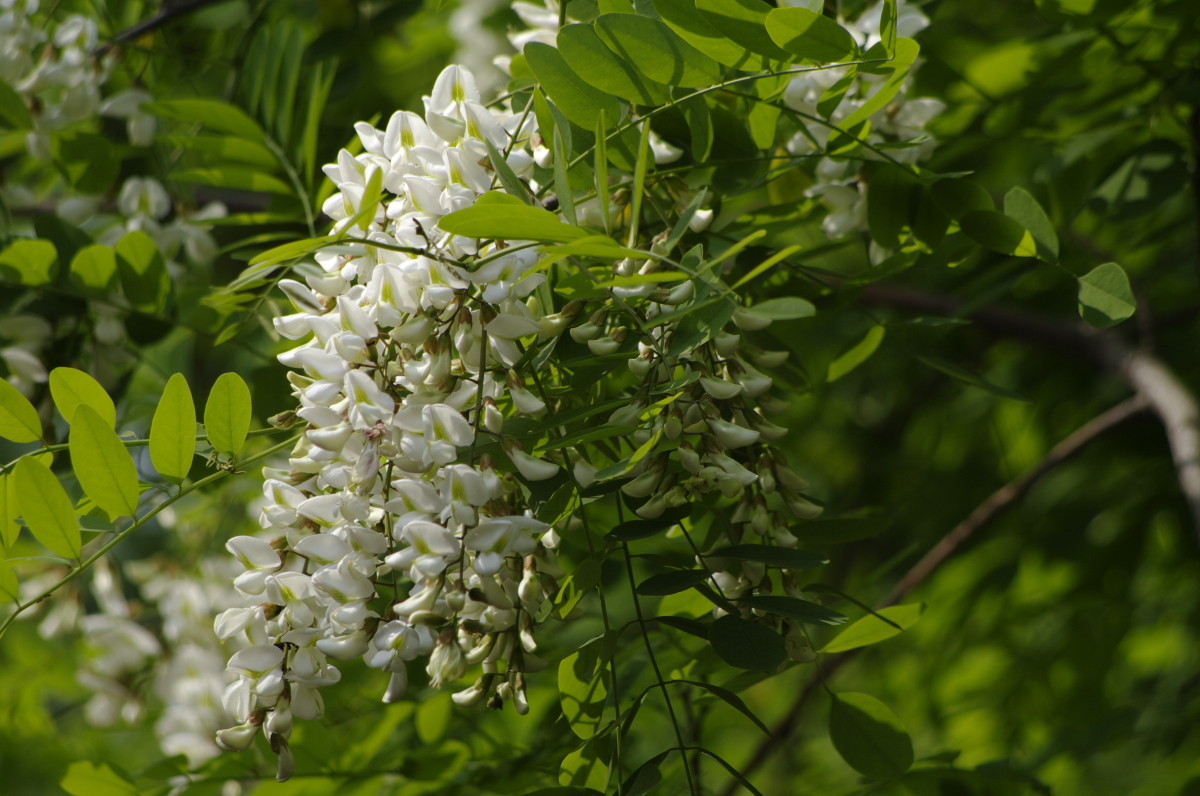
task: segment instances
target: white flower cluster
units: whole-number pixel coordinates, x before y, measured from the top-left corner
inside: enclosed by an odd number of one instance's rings
[[[899,142],[916,142],[909,146],[891,149],[889,153],[896,161],[913,164],[930,156],[937,143],[925,130],[927,124],[944,110],[944,103],[934,98],[916,98],[909,96],[913,72],[910,73],[899,93],[883,108],[870,117],[871,131],[866,141],[874,145]],[[866,186],[858,179],[859,161],[825,157],[819,159],[815,168],[816,181],[808,190],[809,195],[822,199],[831,209],[822,222],[826,234],[833,239],[866,229]],[[825,93],[847,74],[849,67],[833,67],[797,75],[788,85],[784,98],[789,107],[813,116],[819,116],[818,104]],[[868,74],[860,72],[829,119],[835,125],[859,109],[879,88],[886,76]],[[865,10],[853,20],[840,20],[842,26],[852,34],[862,49],[866,50],[880,41],[880,25],[883,3],[879,2]],[[804,155],[824,150],[833,131],[828,127],[812,123],[788,142],[788,151],[794,155]],[[911,38],[930,24],[928,18],[914,5],[897,0],[897,36]],[[875,156],[868,150],[862,155],[869,158]]]
[[[499,435],[506,414],[539,414],[545,406],[511,370],[521,356],[520,338],[561,331],[568,319],[544,315],[532,293],[545,278],[533,270],[538,255],[532,247],[479,248],[476,241],[447,234],[437,226],[442,215],[469,206],[493,185],[486,140],[503,153],[517,176],[531,176],[533,161],[527,147],[533,121],[484,108],[470,72],[452,65],[437,80],[423,115],[398,111],[383,130],[361,123],[355,126],[365,151],[356,157],[344,149],[326,171],[339,189],[323,206],[346,245],[317,254],[318,272],[282,285],[298,312],[275,319],[280,335],[309,341],[282,355],[299,401],[298,418],[308,426],[284,470],[267,470],[261,536],[237,536],[226,545],[245,569],[234,586],[257,606],[226,610],[216,621],[218,636],[244,638],[248,645],[232,657],[225,706],[240,724],[217,735],[224,748],[244,749],[261,730],[280,757],[280,777],[291,773],[288,744],[293,718],[312,719],[324,712],[319,689],[340,679],[332,661],[362,658],[368,666],[390,673],[384,701],[399,699],[406,689],[409,660],[422,659],[434,687],[461,679],[469,664],[482,664],[484,674],[472,687],[453,696],[461,704],[510,701],[525,712],[525,673],[538,667],[532,633],[557,570],[554,532],[525,509],[518,483],[472,454],[483,430]],[[553,477],[561,468],[504,440],[509,458],[527,481]],[[368,190],[381,179],[385,198],[370,217]],[[476,256],[471,272],[454,261],[464,255]]]

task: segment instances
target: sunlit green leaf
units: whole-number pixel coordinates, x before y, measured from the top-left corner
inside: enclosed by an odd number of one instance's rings
[[[210,444],[219,452],[235,456],[241,452],[252,420],[252,404],[250,391],[244,380],[237,373],[227,372],[218,377],[211,390],[204,411],[204,422]]]
[[[791,320],[812,317],[816,311],[812,303],[802,298],[790,296],[769,299],[758,302],[744,310],[749,314],[774,321]]]
[[[826,380],[831,383],[835,382],[852,371],[870,358],[879,347],[886,335],[886,328],[880,324],[871,328],[861,340],[830,363],[827,369]]]
[[[766,28],[772,40],[786,51],[802,59],[818,62],[835,62],[852,60],[857,52],[857,46],[852,35],[831,18],[804,8],[776,8],[769,13],[766,20]]]
[[[438,226],[447,232],[467,237],[512,240],[532,240],[544,242],[568,242],[590,236],[586,230],[565,224],[552,213],[542,208],[528,205],[516,197],[493,191],[481,196],[474,205],[442,217]]]
[[[774,60],[791,61],[792,55],[776,45],[766,27],[768,14],[774,9],[762,0],[696,0],[695,7],[714,29],[724,36],[749,50]]]
[[[717,63],[673,32],[666,24],[654,19],[628,14],[603,14],[595,20],[596,31],[612,51],[623,60],[627,59],[643,74],[659,84],[689,88],[705,87],[719,81],[721,70]]]
[[[666,86],[651,80],[649,74],[638,70],[628,58],[619,57],[601,40],[592,24],[573,24],[560,29],[557,38],[558,49],[572,70],[585,81],[601,91],[644,105],[657,105],[665,103],[670,97]]]
[[[59,367],[50,372],[49,385],[52,398],[61,415],[68,423],[72,423],[77,408],[82,405],[90,407],[112,430],[116,425],[116,410],[112,399],[102,385],[87,373],[71,367]]]
[[[1033,196],[1020,187],[1013,187],[1004,197],[1004,214],[1016,221],[1031,234],[1035,242],[1036,254],[1039,258],[1051,263],[1057,262],[1059,249],[1058,239],[1053,225],[1044,210]]]
[[[202,125],[210,129],[233,134],[255,141],[263,141],[267,137],[261,127],[240,109],[227,103],[211,99],[177,99],[156,101],[146,106],[149,111],[164,117]]]
[[[100,244],[92,244],[77,252],[70,264],[71,280],[86,292],[102,294],[112,287],[117,271],[116,254],[111,247]]]
[[[606,682],[607,663],[599,655],[600,644],[592,643],[563,659],[558,668],[558,685],[560,702],[563,714],[572,730],[580,738],[586,740],[595,734],[602,720],[608,693]]]
[[[890,621],[884,621],[874,614],[869,614],[850,625],[823,648],[822,652],[831,653],[842,652],[874,644],[893,637],[899,634],[916,623],[925,607],[921,602],[903,605],[891,606],[879,610],[878,614]]]
[[[21,528],[15,519],[20,516],[20,510],[15,489],[15,485],[10,474],[0,474],[0,550],[11,548],[18,538]]]
[[[142,792],[136,786],[111,769],[107,764],[96,764],[85,761],[78,761],[70,764],[66,774],[60,784],[63,789],[72,796],[138,796]]]
[[[184,376],[176,372],[168,381],[157,407],[152,421],[149,438],[149,447],[152,462],[160,474],[169,479],[180,481],[187,477],[195,451],[196,429],[196,414],[191,392]]]
[[[35,287],[50,284],[56,279],[59,268],[58,253],[53,243],[47,240],[22,238],[15,241],[0,254],[0,280]]]
[[[136,515],[138,503],[138,479],[135,465],[128,451],[116,434],[108,419],[101,417],[89,404],[81,404],[74,410],[69,437],[69,447],[73,469],[81,486],[94,503],[107,512],[112,518]]]
[[[18,462],[12,476],[20,499],[21,512],[34,538],[53,552],[66,558],[77,559],[81,551],[81,533],[71,500],[57,478],[46,465],[31,457],[24,457]]]
[[[0,603],[10,603],[19,601],[20,593],[18,578],[11,566],[7,562],[0,561]]]
[[[748,71],[757,71],[766,67],[766,60],[762,55],[752,52],[739,43],[726,36],[722,30],[710,23],[708,18],[697,12],[694,0],[654,0],[654,6],[665,23],[682,38],[698,50],[724,65]]]
[[[524,54],[527,61],[545,92],[570,120],[588,130],[595,129],[602,110],[609,124],[615,124],[623,117],[625,104],[618,98],[601,90],[590,84],[572,70],[557,48],[538,42],[531,42],[525,46]]]
[[[42,425],[37,411],[25,396],[6,380],[1,380],[0,385],[0,436],[14,442],[21,443],[33,442],[42,438]]]

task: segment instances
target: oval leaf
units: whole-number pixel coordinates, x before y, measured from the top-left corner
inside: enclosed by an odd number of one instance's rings
[[[552,213],[544,209],[527,205],[517,198],[497,192],[490,192],[480,197],[473,206],[445,215],[437,224],[444,231],[467,237],[512,240],[529,240],[545,242],[567,242],[590,236],[585,230],[563,223]]]
[[[741,602],[753,609],[811,624],[840,625],[848,621],[848,617],[839,612],[813,602],[794,597],[779,595],[753,595],[740,599]]]
[[[42,438],[42,427],[37,411],[25,396],[6,380],[0,382],[0,436],[18,443],[36,442]]]
[[[19,585],[17,577],[11,566],[4,562],[0,562],[0,601],[7,602],[19,602]]]
[[[966,213],[959,220],[960,226],[967,235],[985,247],[1002,254],[1025,257],[1035,257],[1037,253],[1036,243],[1030,232],[1020,223],[1005,215],[994,211],[978,210]]]
[[[706,580],[709,576],[709,572],[705,570],[676,570],[668,572],[656,574],[639,583],[636,589],[637,593],[646,596],[663,596],[684,591]]]
[[[829,364],[827,371],[827,381],[832,383],[843,377],[863,363],[876,351],[883,340],[886,332],[885,326],[878,325],[871,328],[863,338],[851,348],[842,354]]]
[[[720,557],[751,561],[788,569],[794,569],[818,567],[829,563],[828,557],[815,552],[778,547],[773,545],[755,544],[740,544],[715,551],[705,557]]]
[[[560,29],[557,38],[558,49],[574,71],[587,82],[602,91],[618,96],[624,96],[641,105],[656,105],[664,103],[670,98],[665,86],[650,81],[626,60],[618,57],[607,47],[590,24],[573,24]]]
[[[696,0],[695,8],[719,34],[754,52],[775,60],[791,62],[792,56],[788,52],[778,47],[769,34],[766,27],[768,14],[774,9],[762,0]]]
[[[1014,187],[1004,197],[1004,214],[1019,223],[1033,236],[1037,255],[1041,259],[1050,263],[1057,263],[1059,248],[1057,235],[1052,223],[1044,210],[1033,196],[1020,187]]]
[[[67,558],[78,558],[81,551],[81,534],[71,500],[58,480],[46,465],[31,457],[24,457],[18,462],[12,476],[18,493],[21,497],[21,509],[27,525],[35,538],[54,553]]]
[[[204,410],[204,422],[210,444],[219,452],[235,456],[241,451],[248,433],[252,417],[252,405],[250,391],[243,379],[235,373],[229,372],[221,375],[214,384]]]
[[[890,779],[900,776],[913,765],[914,754],[911,740],[895,714],[880,701],[866,694],[849,692],[835,695],[830,714],[829,728],[832,742],[839,753],[850,766],[865,776],[877,779]]]
[[[1136,312],[1136,301],[1127,275],[1118,263],[1110,262],[1098,266],[1082,277],[1078,278],[1078,293],[1079,311],[1082,318],[1094,326],[1104,328],[1115,325],[1131,317]]]
[[[746,312],[752,315],[773,320],[788,320],[811,317],[815,314],[815,308],[812,303],[804,299],[796,297],[781,297],[759,302],[747,308]]]
[[[871,645],[898,635],[916,622],[923,611],[924,605],[919,603],[886,607],[878,611],[879,617],[872,613],[858,620],[849,626],[820,651],[829,653],[842,652]]]
[[[88,405],[82,404],[75,410],[70,432],[69,443],[72,465],[80,484],[88,496],[114,519],[120,516],[135,516],[138,503],[138,479],[135,465],[128,451],[107,421]]]
[[[194,403],[186,379],[182,374],[176,373],[168,381],[162,397],[153,417],[149,438],[149,446],[152,462],[160,474],[167,478],[180,481],[187,477],[195,451],[196,419]]]
[[[727,663],[738,668],[759,671],[774,671],[787,658],[783,637],[763,625],[748,621],[728,613],[713,622],[709,631],[709,641],[717,655]]]
[[[524,53],[527,63],[548,96],[571,121],[587,130],[595,130],[602,113],[609,124],[616,124],[622,117],[627,106],[618,98],[598,89],[586,81],[571,69],[561,53],[555,48],[539,42],[531,42],[525,46]]]
[[[571,654],[561,662],[558,669],[559,698],[563,714],[572,730],[580,739],[587,740],[595,734],[602,719],[607,696],[605,680],[605,663],[598,664],[596,644]]]
[[[73,368],[59,367],[50,372],[49,385],[52,398],[62,417],[69,423],[74,423],[73,418],[79,406],[88,406],[105,422],[110,430],[116,427],[116,411],[113,401],[101,384],[87,373]]]
[[[777,8],[767,15],[766,28],[772,40],[785,50],[803,59],[818,62],[831,62],[851,60],[856,55],[857,47],[853,36],[832,19],[804,8]]]
[[[689,88],[707,87],[720,80],[721,70],[717,63],[679,37],[665,24],[655,19],[629,14],[602,14],[595,22],[597,33],[618,56],[631,62],[642,74],[660,84]]]

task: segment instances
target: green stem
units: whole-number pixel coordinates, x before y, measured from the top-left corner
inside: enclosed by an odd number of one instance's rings
[[[60,580],[37,596],[17,606],[16,610],[4,619],[0,626],[0,638],[20,614],[49,597],[57,591],[78,577],[112,549],[166,508],[185,496],[224,478],[232,474],[232,470],[221,470],[191,484],[152,508],[144,515],[136,520],[126,529],[118,533],[98,550]],[[297,435],[265,450],[245,460],[242,464],[249,464],[268,457],[291,446],[301,435]]]

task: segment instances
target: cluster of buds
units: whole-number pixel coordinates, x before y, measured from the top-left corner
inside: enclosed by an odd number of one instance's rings
[[[521,483],[555,476],[560,465],[526,452],[501,433],[506,415],[543,413],[545,406],[512,370],[521,356],[520,338],[559,332],[566,321],[545,315],[531,294],[545,278],[534,270],[539,254],[531,247],[488,245],[442,232],[437,223],[444,214],[466,207],[494,186],[487,144],[506,154],[507,165],[522,179],[532,176],[531,120],[484,108],[470,72],[452,65],[438,78],[423,115],[398,111],[382,131],[364,123],[355,126],[365,151],[356,156],[344,150],[326,172],[339,189],[324,205],[345,245],[320,252],[305,283],[286,279],[282,286],[298,311],[275,320],[281,336],[308,341],[282,355],[299,403],[295,416],[307,426],[285,469],[267,471],[261,535],[236,537],[226,544],[243,568],[235,588],[254,605],[226,610],[215,622],[219,637],[238,637],[245,646],[230,658],[225,707],[240,724],[217,734],[224,748],[244,749],[261,730],[280,757],[279,777],[290,775],[292,718],[313,719],[324,712],[319,689],[340,679],[334,662],[357,658],[389,675],[382,699],[390,703],[405,694],[411,661],[423,660],[432,686],[443,687],[461,680],[470,665],[482,665],[483,675],[473,686],[454,695],[459,704],[511,702],[520,713],[527,710],[524,674],[540,667],[532,629],[550,610],[545,601],[558,570],[555,533],[527,509]],[[502,473],[479,447],[498,438],[517,472]],[[372,216],[364,198],[371,185],[382,185],[383,197]]]

